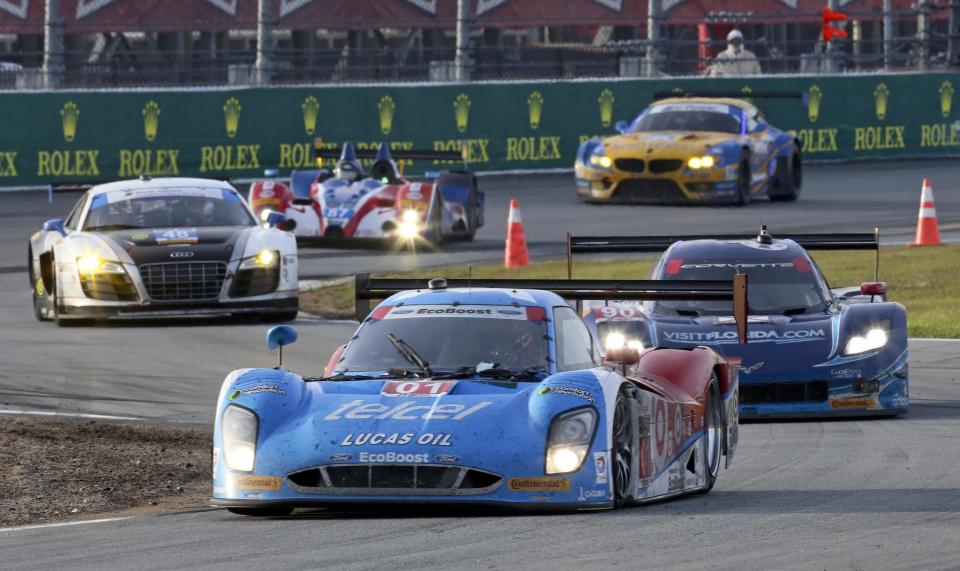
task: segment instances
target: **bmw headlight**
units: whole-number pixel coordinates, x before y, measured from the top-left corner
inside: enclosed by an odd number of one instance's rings
[[[91,274],[104,273],[123,274],[125,271],[123,265],[118,262],[104,260],[94,255],[82,256],[77,258],[77,266],[79,274]]]
[[[612,159],[604,154],[603,148],[601,147],[590,156],[589,161],[592,166],[603,168],[610,168],[612,164]]]
[[[260,269],[267,269],[275,267],[279,263],[280,255],[277,250],[262,249],[257,255],[245,259],[241,262],[239,270]]]
[[[258,429],[258,418],[252,411],[230,404],[223,413],[221,424],[221,430],[225,460],[230,470],[249,472],[253,470],[255,458]]]
[[[559,414],[552,421],[548,437],[546,461],[546,474],[563,474],[575,472],[581,467],[586,456],[593,438],[596,425],[597,415],[596,411],[592,407],[578,409]]]
[[[885,328],[879,327],[873,327],[863,332],[859,335],[852,336],[848,341],[844,350],[844,354],[849,355],[864,353],[882,348],[888,343],[889,336]]]
[[[711,155],[703,155],[705,156],[694,157],[690,158],[687,163],[689,168],[696,170],[713,168],[717,162],[715,158]]]

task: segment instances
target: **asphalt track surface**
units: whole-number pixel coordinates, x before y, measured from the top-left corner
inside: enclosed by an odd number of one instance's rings
[[[915,340],[911,342],[912,411],[904,419],[746,424],[736,462],[709,495],[613,512],[551,515],[474,514],[396,510],[367,513],[309,512],[288,519],[252,520],[214,510],[72,526],[0,531],[0,568],[318,568],[444,567],[449,568],[569,568],[622,566],[652,568],[956,568],[960,563],[956,532],[960,527],[960,446],[960,343]],[[44,193],[0,193],[0,405],[0,409],[124,416],[159,422],[210,423],[221,379],[233,368],[274,364],[263,345],[264,325],[217,321],[191,326],[175,322],[112,327],[64,328],[34,321],[25,271],[26,239],[45,219],[65,215],[77,195],[57,195],[49,206]],[[458,243],[437,254],[396,255],[358,250],[311,249],[301,252],[303,277],[321,278],[357,272],[500,260],[508,199],[520,198],[533,259],[562,256],[564,232],[603,234],[745,232],[766,223],[774,231],[867,231],[878,224],[889,242],[909,242],[916,220],[921,178],[933,179],[942,233],[951,238],[960,233],[960,169],[954,160],[825,166],[808,169],[802,198],[792,205],[759,201],[746,208],[590,206],[575,201],[569,175],[483,178],[480,185],[488,193],[487,223],[475,243]],[[356,324],[299,319],[301,341],[284,352],[288,368],[314,375]]]

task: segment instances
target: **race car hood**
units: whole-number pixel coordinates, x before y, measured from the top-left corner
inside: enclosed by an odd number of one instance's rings
[[[481,468],[498,474],[524,472],[542,475],[544,456],[530,452],[544,450],[551,420],[557,412],[604,401],[597,379],[589,371],[555,375],[543,381],[510,382],[478,380],[433,381],[429,379],[305,382],[288,373],[279,378],[274,370],[250,370],[224,391],[225,401],[256,411],[260,419],[260,450],[256,463],[283,473],[313,466],[336,464],[397,462],[402,463],[453,464]],[[602,422],[598,422],[598,433],[602,432]]]
[[[655,156],[660,155],[679,156],[683,158],[700,154],[717,145],[733,139],[735,135],[719,133],[686,131],[668,131],[664,132],[639,132],[609,137],[602,142],[607,155],[614,158],[619,157],[633,157],[637,154]]]
[[[116,252],[125,252],[137,266],[148,263],[209,261],[229,261],[237,248],[239,240],[255,227],[230,226],[226,227],[170,228],[147,230],[122,230],[102,232],[97,233],[106,240]]]

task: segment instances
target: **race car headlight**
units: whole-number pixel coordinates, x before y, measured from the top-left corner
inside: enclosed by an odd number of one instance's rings
[[[633,338],[627,338],[623,333],[617,332],[611,332],[606,337],[604,341],[604,348],[608,350],[612,349],[614,350],[621,349],[625,347],[638,351],[643,351],[645,347],[641,340]]]
[[[709,155],[705,155],[698,157],[693,157],[689,159],[687,165],[692,169],[705,169],[712,168],[716,164],[716,160],[713,156]]]
[[[552,422],[549,433],[546,460],[546,474],[563,474],[577,471],[582,465],[592,441],[596,425],[597,414],[594,408],[584,408],[558,414]]]
[[[878,327],[874,327],[858,335],[852,336],[847,343],[844,350],[844,354],[850,355],[863,353],[881,348],[887,344],[889,337],[887,332],[884,328]]]
[[[256,255],[245,259],[241,262],[239,270],[258,269],[263,269],[275,267],[279,263],[280,257],[279,252],[275,250],[263,249]]]
[[[413,209],[408,209],[403,212],[401,216],[401,221],[404,223],[416,223],[420,221],[420,215],[418,211]]]
[[[397,227],[397,235],[403,239],[412,239],[418,236],[421,228],[417,222],[402,221]]]
[[[250,410],[231,405],[223,413],[221,430],[224,450],[224,456],[228,467],[232,470],[249,472],[253,470],[256,452],[256,447],[258,428],[258,420],[256,415]]]
[[[590,165],[603,168],[610,168],[612,164],[612,159],[604,154],[603,153],[602,149],[598,149],[599,152],[591,155],[589,159]]]
[[[77,258],[77,266],[79,274],[87,274],[106,273],[123,274],[125,271],[123,265],[118,262],[104,260],[96,256],[81,256]]]

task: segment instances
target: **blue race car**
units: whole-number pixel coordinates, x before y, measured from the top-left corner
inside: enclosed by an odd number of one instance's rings
[[[725,356],[742,358],[740,412],[743,418],[776,417],[898,415],[908,411],[907,316],[902,304],[887,301],[885,283],[868,282],[856,287],[832,289],[806,249],[867,249],[879,251],[878,233],[798,235],[776,239],[768,234],[765,226],[758,236],[570,237],[570,252],[646,252],[666,250],[653,271],[654,278],[676,281],[726,278],[741,273],[749,277],[749,344],[738,345],[728,307],[713,302],[659,301],[642,304],[593,302],[587,305],[587,322],[600,337],[615,333],[649,346],[674,347],[709,346]]]
[[[454,280],[373,280],[362,274],[357,277],[358,318],[363,322],[348,344],[333,355],[322,377],[303,376],[281,369],[238,369],[224,380],[217,408],[214,436],[213,503],[245,515],[284,515],[299,507],[409,502],[490,505],[553,509],[608,508],[712,489],[725,454],[729,466],[738,440],[737,367],[707,348],[637,350],[628,345],[608,350],[602,364],[591,334],[566,300],[613,296],[617,299],[734,299],[745,339],[745,281],[701,282],[694,289],[681,282],[498,280],[487,282]],[[281,347],[297,339],[290,326],[277,326],[267,334],[268,347]],[[368,299],[385,299],[370,312]]]

